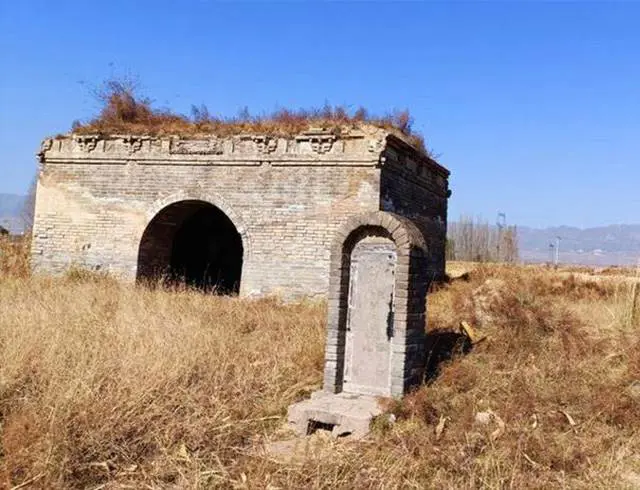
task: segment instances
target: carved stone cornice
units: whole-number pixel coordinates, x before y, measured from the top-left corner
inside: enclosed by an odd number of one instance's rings
[[[221,141],[217,138],[212,138],[208,139],[172,139],[170,147],[170,154],[189,155],[219,155],[223,154],[223,147]]]
[[[320,129],[312,129],[295,137],[296,141],[300,143],[308,142],[311,151],[320,155],[330,152],[332,150],[334,143],[337,139],[337,136],[330,132]]]
[[[143,141],[149,139],[148,137],[144,137],[133,135],[128,135],[123,137],[123,142],[127,149],[128,154],[132,154],[137,152],[141,150],[143,143]]]
[[[336,133],[320,128],[313,128],[302,133],[288,137],[264,134],[241,134],[224,137],[209,135],[179,136],[154,136],[130,134],[97,135],[74,134],[43,140],[38,154],[43,164],[99,164],[122,165],[130,163],[141,165],[258,165],[268,161],[272,166],[294,165],[331,166],[375,166],[380,164],[387,144],[387,132],[379,128],[367,128]]]
[[[277,148],[278,144],[278,139],[269,136],[264,135],[260,136],[253,136],[252,139],[256,145],[257,152],[263,154],[269,154],[275,152]]]
[[[87,152],[92,152],[96,147],[98,142],[101,139],[99,135],[75,135],[74,138],[78,148],[82,151]]]

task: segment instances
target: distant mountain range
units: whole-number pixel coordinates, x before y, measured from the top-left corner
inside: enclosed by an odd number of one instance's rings
[[[566,226],[538,229],[526,227],[518,227],[518,235],[521,260],[535,262],[545,262],[552,259],[556,244],[559,236],[559,261],[563,263],[601,266],[608,265],[637,265],[640,258],[640,225],[611,225],[607,226],[582,229]]]
[[[559,258],[560,263],[600,266],[613,265],[637,265],[640,258],[640,224],[636,225],[614,225],[582,229],[568,226],[564,226],[541,229],[519,226],[518,233],[520,256],[525,262],[544,262],[552,260],[556,242],[556,237],[560,237]],[[23,229],[21,215],[23,208],[25,196],[13,194],[0,194],[0,225],[6,228],[13,233],[21,233]]]
[[[22,233],[24,227],[21,216],[25,200],[25,196],[13,194],[4,194],[0,193],[0,226],[1,226],[7,229],[12,233]]]
[[[0,194],[0,216],[17,216],[20,212],[26,196],[14,194]]]

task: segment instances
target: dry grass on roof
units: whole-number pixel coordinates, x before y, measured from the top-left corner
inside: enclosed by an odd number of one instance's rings
[[[323,108],[294,110],[280,109],[270,114],[252,115],[246,108],[234,117],[222,117],[211,115],[206,106],[192,106],[191,117],[171,112],[170,110],[154,108],[150,99],[138,95],[134,85],[119,81],[108,81],[96,95],[103,105],[99,115],[87,122],[75,122],[72,131],[77,134],[137,134],[153,136],[173,135],[190,136],[201,134],[213,134],[222,137],[238,134],[267,134],[275,136],[289,137],[300,133],[313,127],[321,127],[338,133],[346,128],[355,128],[365,125],[376,126],[393,132],[415,147],[427,153],[423,137],[412,130],[413,121],[408,111],[398,111],[382,116],[371,115],[366,109],[362,108],[352,111],[343,107],[326,104]]]

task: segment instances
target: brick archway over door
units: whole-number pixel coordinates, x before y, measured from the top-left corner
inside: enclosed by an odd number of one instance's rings
[[[343,391],[345,359],[346,327],[348,319],[351,258],[354,247],[363,240],[372,237],[388,238],[395,245],[397,256],[395,271],[395,296],[393,318],[393,337],[391,341],[391,361],[388,394],[398,397],[422,382],[424,367],[424,352],[426,295],[430,279],[426,262],[428,255],[427,246],[423,235],[414,223],[408,219],[389,212],[379,211],[351,218],[338,231],[331,250],[330,269],[329,301],[324,379],[324,390],[335,394]]]
[[[220,293],[239,293],[244,250],[241,236],[233,223],[223,211],[210,203],[198,200],[184,200],[170,204],[162,209],[151,219],[141,238],[138,255],[137,280],[145,282],[155,282],[182,283],[208,291],[214,291]]]

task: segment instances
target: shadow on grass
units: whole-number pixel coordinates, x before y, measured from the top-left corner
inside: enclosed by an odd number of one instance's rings
[[[428,383],[433,380],[439,375],[441,365],[455,357],[469,353],[472,349],[472,344],[469,338],[464,334],[451,331],[442,331],[427,332],[425,345],[426,355],[425,382]]]

